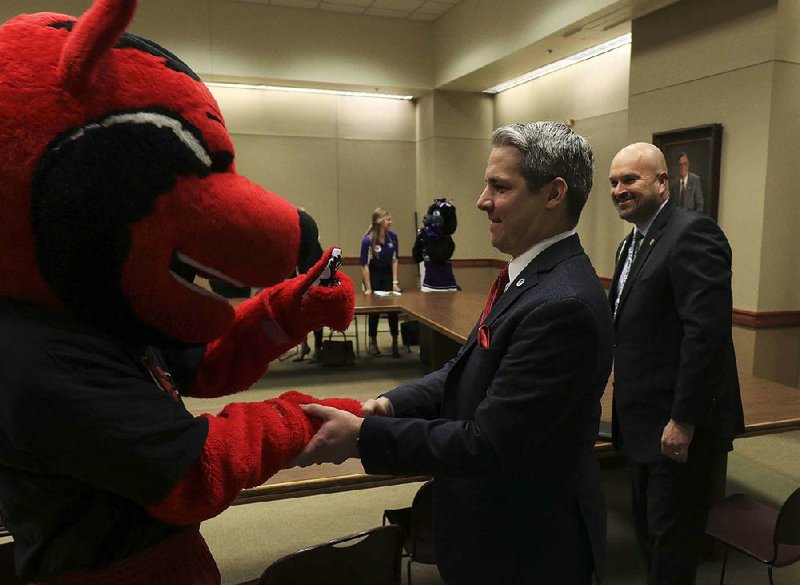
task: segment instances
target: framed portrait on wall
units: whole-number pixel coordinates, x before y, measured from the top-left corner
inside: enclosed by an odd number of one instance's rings
[[[710,124],[701,126],[654,133],[652,139],[653,144],[660,148],[666,158],[669,178],[670,197],[677,205],[703,213],[717,219],[719,199],[719,184],[722,128],[722,124]]]

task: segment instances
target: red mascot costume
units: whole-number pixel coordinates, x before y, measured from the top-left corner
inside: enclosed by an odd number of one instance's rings
[[[306,249],[303,226],[309,220],[291,204],[236,174],[232,144],[217,104],[197,75],[174,55],[154,43],[125,32],[136,6],[135,0],[97,0],[81,18],[49,13],[18,16],[0,27],[0,415],[0,517],[16,540],[16,572],[27,582],[58,584],[218,584],[221,576],[198,530],[199,523],[222,512],[243,488],[256,486],[292,461],[313,434],[315,425],[298,406],[316,399],[294,392],[260,403],[233,403],[217,415],[189,415],[179,395],[213,397],[246,390],[266,372],[268,362],[323,325],[344,330],[353,317],[353,285],[343,274],[332,287],[314,285],[331,252],[306,274],[286,281]],[[237,307],[191,282],[194,273],[265,290]],[[346,398],[322,401],[358,414],[361,405]]]

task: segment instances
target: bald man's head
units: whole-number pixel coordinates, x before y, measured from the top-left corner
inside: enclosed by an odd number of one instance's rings
[[[611,188],[611,198],[621,218],[640,226],[651,218],[668,196],[666,161],[661,151],[655,146],[649,143],[640,142],[629,145],[620,150],[612,161],[609,177]]]
[[[661,172],[667,172],[667,166],[665,158],[661,150],[653,144],[644,142],[637,142],[629,145],[620,150],[615,157],[615,161],[619,156],[624,159],[637,160],[645,168],[650,169],[653,174],[657,174]]]

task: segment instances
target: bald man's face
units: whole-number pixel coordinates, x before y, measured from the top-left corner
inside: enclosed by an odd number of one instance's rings
[[[620,218],[640,226],[654,215],[667,196],[667,173],[659,168],[657,157],[648,152],[629,148],[625,148],[616,155],[612,162],[609,176],[612,202],[617,210]]]

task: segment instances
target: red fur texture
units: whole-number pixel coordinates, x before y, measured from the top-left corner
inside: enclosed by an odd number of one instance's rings
[[[307,332],[327,326],[340,330],[346,329],[354,316],[354,293],[352,281],[344,273],[337,273],[339,284],[334,287],[311,286],[324,268],[331,253],[331,247],[307,273],[266,289],[237,306],[235,324],[227,334],[208,345],[201,368],[194,382],[188,390],[188,394],[195,397],[214,397],[235,393],[250,387],[267,372],[269,363],[300,342]]]
[[[298,264],[302,235],[296,206],[236,173],[234,148],[220,109],[209,90],[185,63],[147,40],[124,33],[136,7],[136,0],[97,0],[81,18],[49,13],[19,16],[0,26],[0,277],[0,296],[63,311],[114,338],[127,348],[205,345],[204,359],[188,393],[198,396],[217,396],[247,389],[264,374],[270,362],[309,332],[325,326],[344,330],[354,317],[353,283],[341,273],[336,287],[311,286],[330,253],[306,274],[287,280]],[[317,399],[294,391],[264,402],[229,404],[216,416],[207,415],[208,434],[199,457],[166,496],[148,510],[154,517],[176,525],[189,525],[221,513],[243,488],[259,485],[293,460],[320,425],[302,412],[300,404],[318,402],[360,414],[360,403],[349,399]],[[264,290],[234,310],[228,301],[193,284],[194,273]]]
[[[227,406],[216,416],[202,415],[208,419],[209,431],[201,456],[188,470],[178,484],[160,501],[148,509],[151,515],[171,524],[180,525],[192,525],[217,515],[230,505],[242,489],[260,485],[279,470],[287,466],[299,453],[319,427],[320,421],[304,414],[299,404],[317,403],[348,411],[360,417],[362,405],[353,399],[318,399],[292,390],[277,398],[257,403],[235,403]]]

